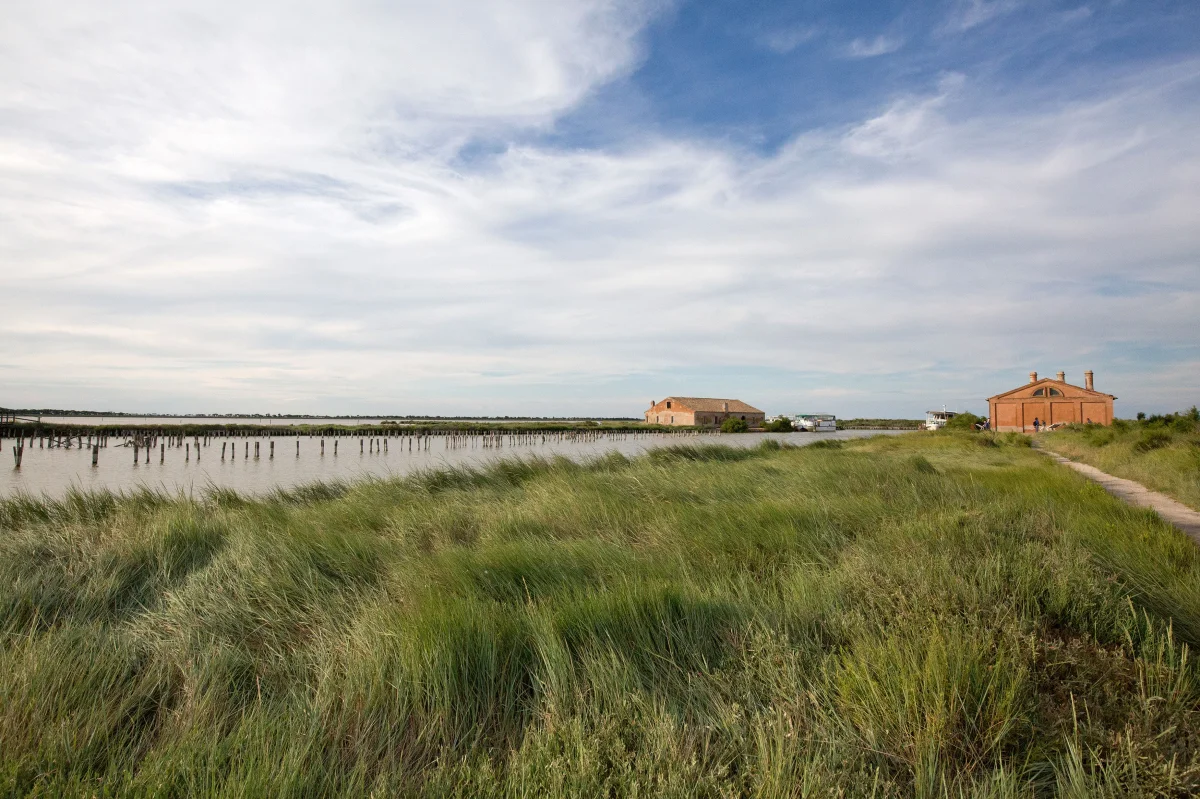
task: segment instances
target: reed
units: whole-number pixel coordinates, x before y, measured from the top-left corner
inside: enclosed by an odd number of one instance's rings
[[[942,434],[871,438],[831,447],[671,447],[632,460],[615,454],[583,465],[563,459],[532,459],[351,484],[315,485],[252,499],[224,489],[196,497],[76,492],[58,500],[23,497],[0,502],[0,794],[47,796],[864,796],[981,797],[1189,795],[1200,789],[1200,685],[1189,651],[1200,639],[1200,555],[1181,534],[1030,450],[1025,437]]]

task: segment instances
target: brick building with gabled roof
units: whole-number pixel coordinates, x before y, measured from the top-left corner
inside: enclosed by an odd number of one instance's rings
[[[1085,387],[1076,386],[1065,382],[1065,373],[1060,371],[1055,379],[1045,378],[1039,379],[1036,372],[1031,372],[1029,383],[988,399],[991,428],[998,431],[1034,431],[1033,422],[1037,418],[1040,427],[1058,424],[1082,422],[1110,425],[1113,420],[1113,404],[1115,396],[1095,391],[1092,371],[1085,371]]]
[[[658,402],[651,402],[651,406],[645,413],[646,423],[679,426],[719,426],[725,419],[736,418],[744,420],[752,427],[763,425],[765,418],[765,412],[737,399],[702,398],[686,397],[670,397]]]

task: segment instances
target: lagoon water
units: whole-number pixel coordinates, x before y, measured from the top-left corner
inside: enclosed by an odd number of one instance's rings
[[[275,416],[48,416],[23,414],[22,419],[37,420],[45,426],[62,425],[106,426],[152,426],[167,429],[176,425],[244,425],[285,427],[294,425],[333,426],[379,425],[386,420],[392,420],[400,427],[431,421],[493,424],[499,422],[518,422],[541,421],[537,419],[499,418],[482,418],[478,419],[438,417],[420,418],[388,417],[297,417]],[[550,420],[556,422],[581,421],[564,417]]]
[[[485,437],[437,435],[424,440],[406,436],[387,438],[285,436],[212,439],[198,451],[193,440],[190,447],[152,447],[148,464],[144,447],[139,450],[139,463],[134,463],[134,448],[121,446],[115,436],[108,447],[100,449],[98,466],[92,467],[90,449],[43,448],[26,442],[21,469],[14,468],[12,454],[13,438],[0,442],[5,460],[0,468],[0,498],[20,494],[61,496],[71,489],[124,491],[144,487],[173,494],[201,495],[209,487],[225,487],[252,495],[314,482],[402,476],[416,471],[461,466],[481,466],[501,458],[565,456],[579,462],[615,451],[632,457],[655,447],[682,444],[721,444],[733,446],[754,446],[766,438],[794,445],[807,445],[821,440],[853,438],[898,432],[849,430],[832,433],[665,435],[654,433],[599,433],[593,440],[581,441],[543,434],[506,435],[488,442],[500,446],[485,446]],[[233,448],[222,459],[222,444]],[[274,458],[270,457],[271,441],[275,444]]]

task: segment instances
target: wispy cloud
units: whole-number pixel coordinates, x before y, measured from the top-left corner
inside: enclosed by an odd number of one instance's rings
[[[871,39],[857,38],[850,42],[846,49],[846,55],[852,58],[871,58],[891,53],[900,49],[905,43],[902,38],[885,35],[882,34]]]
[[[1018,9],[1024,4],[1024,0],[958,0],[950,15],[943,25],[943,30],[950,32],[962,32],[986,23],[994,19],[1008,14]]]
[[[762,46],[776,53],[785,54],[793,51],[802,45],[812,41],[819,35],[820,29],[815,26],[790,26],[763,32],[756,37],[756,41]]]

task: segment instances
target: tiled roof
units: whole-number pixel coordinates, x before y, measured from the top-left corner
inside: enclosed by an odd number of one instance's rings
[[[724,404],[728,402],[728,413],[763,413],[765,412],[737,399],[702,398],[684,397],[668,397],[667,399],[679,405],[684,410],[699,412],[710,412],[721,413],[725,411]]]

